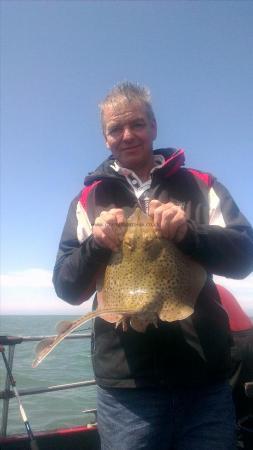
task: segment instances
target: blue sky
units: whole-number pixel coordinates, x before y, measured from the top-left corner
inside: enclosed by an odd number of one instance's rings
[[[150,87],[158,123],[157,147],[175,146],[185,149],[188,166],[212,172],[227,186],[245,215],[253,224],[252,192],[253,92],[253,33],[252,29],[253,3],[249,1],[1,1],[1,270],[2,278],[1,313],[83,313],[86,306],[72,307],[57,299],[51,284],[51,276],[60,236],[70,201],[82,188],[84,176],[108,156],[101,133],[97,105],[113,85],[122,80],[132,80]],[[253,312],[253,275],[242,281],[222,281],[237,297],[248,311]]]

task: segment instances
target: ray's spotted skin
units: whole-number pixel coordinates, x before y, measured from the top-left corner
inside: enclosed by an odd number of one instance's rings
[[[127,221],[126,230],[121,247],[118,251],[113,253],[103,275],[97,283],[98,299],[98,309],[85,315],[73,322],[63,321],[57,327],[58,336],[40,341],[36,349],[36,358],[33,363],[34,368],[68,335],[86,322],[98,316],[109,322],[115,323],[118,327],[121,323],[124,331],[130,326],[138,332],[144,332],[151,323],[157,326],[158,319],[169,322],[185,319],[192,314],[195,302],[206,280],[206,272],[200,265],[181,252],[172,241],[162,238],[155,230],[152,218],[137,208]]]
[[[113,253],[105,271],[104,279],[98,286],[98,299],[101,309],[113,309],[117,312],[121,309],[135,311],[135,316],[130,325],[138,331],[144,331],[149,323],[157,323],[157,316],[164,321],[182,320],[192,314],[195,301],[206,280],[206,272],[202,267],[180,251],[173,242],[159,236],[154,227],[152,218],[137,208],[127,221],[127,228],[120,251]],[[104,316],[105,320],[112,322],[126,320],[119,314],[115,316]]]

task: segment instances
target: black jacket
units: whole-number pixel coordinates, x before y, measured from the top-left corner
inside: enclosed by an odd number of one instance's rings
[[[151,325],[143,335],[130,328],[125,332],[100,318],[95,319],[92,343],[92,355],[95,375],[98,385],[110,387],[133,387],[200,384],[226,378],[230,371],[230,347],[231,341],[227,316],[220,303],[219,295],[212,280],[212,274],[235,278],[243,278],[249,274],[253,268],[253,230],[238,208],[228,192],[212,175],[191,169],[184,168],[184,151],[168,149],[154,151],[158,154],[163,154],[166,160],[162,167],[153,172],[149,197],[165,202],[172,201],[179,203],[185,208],[188,220],[188,232],[178,246],[181,250],[203,265],[208,274],[207,280],[197,300],[193,315],[184,320],[170,323],[160,321],[157,329]],[[92,236],[92,225],[102,210],[107,210],[113,207],[123,208],[128,216],[138,204],[138,200],[124,176],[118,174],[111,166],[113,159],[109,157],[97,170],[85,178],[85,187],[71,204],[61,239],[54,271],[53,281],[58,296],[72,304],[79,304],[86,300],[95,292],[97,274],[108,260],[112,252],[97,245]]]

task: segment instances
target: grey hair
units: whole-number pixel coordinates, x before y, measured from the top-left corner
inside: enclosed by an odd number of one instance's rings
[[[104,128],[104,110],[106,106],[110,105],[114,105],[122,101],[127,100],[130,104],[130,102],[143,104],[146,110],[148,116],[150,120],[155,120],[155,116],[153,110],[151,102],[151,97],[149,89],[145,87],[138,84],[133,83],[126,81],[127,82],[122,82],[113,87],[108,93],[104,100],[98,105],[100,110],[102,127]]]

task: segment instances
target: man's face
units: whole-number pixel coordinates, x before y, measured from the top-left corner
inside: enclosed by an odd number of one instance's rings
[[[146,167],[152,167],[153,158],[152,149],[157,130],[155,120],[150,119],[144,106],[139,103],[131,103],[126,100],[112,105],[105,106],[103,118],[104,120],[104,133],[106,145],[111,151],[114,156],[121,164],[124,167],[134,170],[142,169]]]

